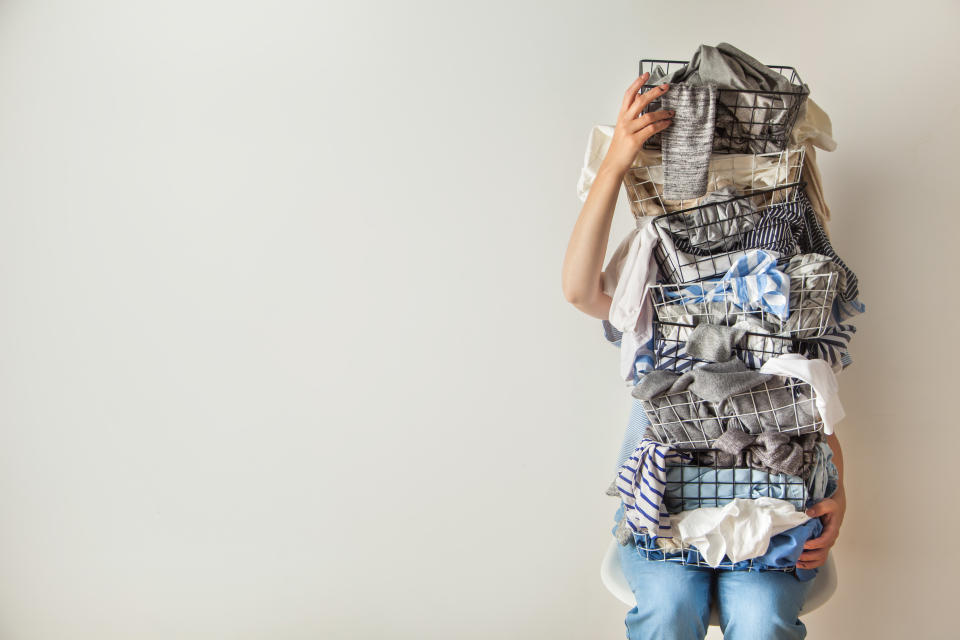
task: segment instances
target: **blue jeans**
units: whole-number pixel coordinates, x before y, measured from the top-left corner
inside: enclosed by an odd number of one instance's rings
[[[675,562],[648,560],[631,544],[618,547],[622,570],[638,603],[626,613],[627,638],[634,640],[704,640],[709,624],[711,602],[716,601],[724,640],[798,640],[806,637],[806,628],[798,616],[813,580],[802,582],[791,573],[776,571],[736,571],[686,565]],[[622,505],[615,519],[619,521],[622,511]]]

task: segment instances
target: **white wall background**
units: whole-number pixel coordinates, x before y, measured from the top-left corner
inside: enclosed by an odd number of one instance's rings
[[[602,494],[609,482],[630,404],[597,324],[563,301],[559,266],[579,207],[574,186],[590,126],[611,121],[641,57],[687,58],[699,44],[729,41],[768,63],[795,65],[834,124],[839,151],[820,155],[836,247],[859,274],[868,311],[858,324],[854,366],[840,378],[849,417],[842,426],[850,508],[836,552],[842,586],[830,605],[805,618],[813,638],[956,638],[953,578],[957,556],[937,543],[958,528],[952,376],[958,354],[951,326],[958,310],[952,277],[960,232],[956,201],[958,6],[955,2],[666,3],[612,2],[353,3],[198,1],[49,1],[0,4],[0,639],[621,638],[625,608],[603,590],[597,574],[616,503]],[[621,201],[611,245],[627,230],[631,216]]]

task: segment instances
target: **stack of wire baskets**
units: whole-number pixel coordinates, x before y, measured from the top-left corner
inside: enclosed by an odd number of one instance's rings
[[[655,310],[654,369],[685,372],[707,361],[688,355],[685,346],[691,332],[703,323],[746,327],[732,354],[754,371],[771,358],[784,353],[805,353],[805,342],[822,336],[829,324],[837,273],[790,276],[790,315],[786,320],[762,310],[746,310],[734,304],[721,277],[738,260],[759,245],[773,227],[783,222],[778,213],[796,202],[802,187],[803,147],[789,147],[790,134],[808,92],[792,67],[772,67],[788,78],[797,91],[779,92],[720,89],[715,129],[705,197],[689,200],[664,199],[664,165],[631,167],[623,179],[634,217],[651,217],[662,240],[653,250],[660,276],[651,293]],[[716,463],[717,420],[722,423],[721,431],[763,423],[789,435],[820,433],[824,427],[816,406],[817,396],[810,384],[796,378],[782,377],[732,396],[722,417],[704,408],[705,401],[687,390],[641,401],[650,424],[648,437],[693,454],[696,463],[668,475],[665,504],[670,514],[698,506],[723,506],[722,494],[731,486],[750,484],[761,495],[775,496],[774,488],[759,484],[777,482],[777,495],[793,503],[797,510],[805,510],[808,494],[802,480],[785,474],[761,474],[749,467],[723,467]],[[707,566],[695,548],[684,545],[663,547],[646,533],[634,534],[638,551],[649,559]],[[640,74],[654,67],[685,65],[686,61],[642,60]],[[796,242],[791,249],[778,252],[777,268],[784,268],[800,251]],[[810,231],[804,223],[792,225],[792,233],[805,235],[809,247]],[[645,149],[660,149],[659,133],[645,142]],[[722,219],[707,214],[718,205],[727,213]],[[647,112],[659,109],[659,99],[648,105]],[[726,558],[719,568],[738,568]]]

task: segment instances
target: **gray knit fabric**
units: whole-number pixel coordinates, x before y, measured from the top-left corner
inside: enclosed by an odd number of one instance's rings
[[[694,377],[688,389],[699,397],[714,403],[722,403],[733,395],[743,393],[773,378],[770,374],[761,373],[755,370],[748,369],[744,363],[736,358],[725,362],[721,362],[704,364],[688,372]]]
[[[775,432],[765,432],[758,435],[751,435],[736,429],[727,431],[714,442],[714,451],[702,452],[698,454],[697,463],[722,467],[748,467],[765,471],[774,474],[784,473],[792,475],[802,476],[814,460],[816,446],[821,439],[820,432],[796,436]]]
[[[693,376],[682,377],[672,371],[666,370],[654,370],[643,376],[639,382],[632,390],[632,396],[640,400],[649,400],[656,396],[666,393],[678,392],[686,389]],[[679,381],[676,389],[671,388]]]
[[[722,325],[700,324],[692,330],[686,344],[686,351],[689,356],[703,360],[715,362],[725,362],[731,359],[734,347],[744,335],[746,330],[744,326],[738,326],[730,327]]]
[[[789,91],[796,89],[786,77],[729,43],[721,43],[716,46],[700,45],[687,64],[677,68],[668,75],[664,73],[663,68],[659,66],[652,70],[648,83],[684,83],[697,86],[712,83],[724,88],[752,90]]]
[[[717,90],[715,85],[696,86],[677,84],[672,86],[661,99],[661,108],[675,110],[672,124],[661,133],[662,159],[664,175],[663,197],[670,200],[682,200],[699,198],[705,194],[707,189],[707,174],[713,139]]]
[[[820,430],[823,426],[816,408],[813,392],[809,384],[799,384],[792,387],[786,385],[783,377],[775,376],[776,380],[770,384],[768,389],[759,392],[734,396],[730,397],[719,409],[725,416],[737,415],[728,422],[728,429],[739,428],[751,434],[757,434],[767,431],[776,431],[799,435]]]
[[[745,392],[775,377],[749,369],[739,359],[733,359],[726,362],[705,363],[680,375],[668,370],[656,370],[646,374],[633,389],[632,394],[635,398],[648,401],[658,396],[679,393],[688,389],[701,399],[716,403],[721,403],[732,395]]]
[[[738,358],[726,362],[703,364],[680,375],[670,371],[658,370],[647,374],[633,390],[632,395],[641,400],[645,412],[650,421],[653,439],[681,449],[706,449],[727,430],[739,429],[753,435],[768,431],[798,435],[819,431],[822,427],[816,407],[812,390],[808,384],[786,385],[785,377],[759,373],[747,368]]]
[[[763,153],[780,150],[759,136],[770,134],[786,134],[786,119],[791,107],[801,105],[807,96],[795,93],[801,88],[790,82],[788,78],[739,49],[727,43],[721,43],[716,46],[701,45],[686,64],[673,70],[668,76],[660,65],[651,70],[649,84],[671,83],[667,96],[681,83],[693,86],[702,86],[710,82],[721,89],[732,89],[749,91],[720,91],[715,120],[717,134],[730,138],[728,152],[743,153]],[[788,93],[776,95],[761,93],[765,91]],[[670,127],[661,134],[664,138]]]

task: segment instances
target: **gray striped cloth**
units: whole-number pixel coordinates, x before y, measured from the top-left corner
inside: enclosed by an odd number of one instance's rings
[[[669,200],[681,200],[698,198],[706,194],[708,165],[713,146],[717,86],[713,84],[698,86],[675,84],[661,98],[661,108],[675,111],[672,124],[661,133],[662,158],[664,174],[663,197]]]

